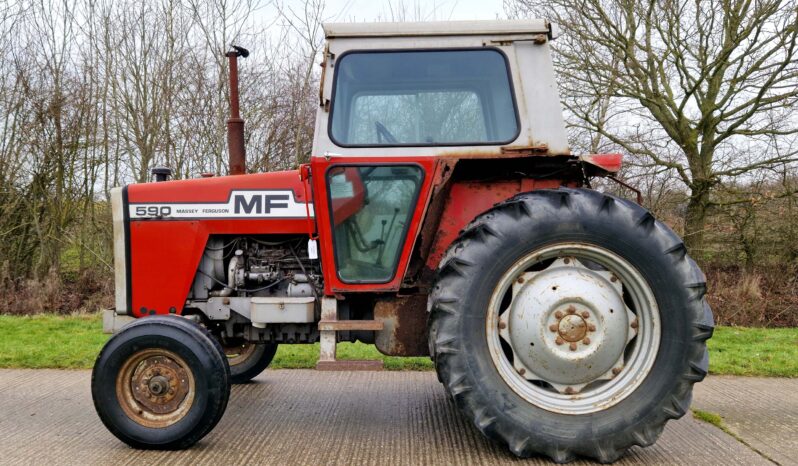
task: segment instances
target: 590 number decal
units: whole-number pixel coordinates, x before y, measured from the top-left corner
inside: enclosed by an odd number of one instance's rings
[[[163,217],[170,216],[172,212],[172,208],[169,206],[136,206],[135,211],[135,215],[138,217]]]

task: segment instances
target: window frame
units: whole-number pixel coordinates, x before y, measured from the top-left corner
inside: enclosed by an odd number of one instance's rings
[[[336,278],[345,284],[381,284],[388,283],[394,280],[398,271],[398,266],[402,258],[402,252],[406,244],[420,196],[426,177],[426,172],[423,166],[417,163],[407,162],[393,162],[375,163],[363,161],[363,163],[353,162],[332,164],[325,169],[324,178],[328,208],[330,235]],[[392,266],[392,273],[387,279],[371,280],[354,280],[346,279],[341,276],[335,234],[332,193],[329,188],[330,180],[330,170],[339,167],[353,167],[357,168],[370,167],[410,167],[417,168],[421,174],[413,196],[407,218],[407,223],[399,243],[399,248]]]
[[[333,144],[342,148],[385,148],[408,147],[447,147],[470,146],[500,146],[510,144],[520,136],[522,124],[520,118],[514,85],[512,70],[506,53],[497,47],[489,46],[482,47],[426,48],[360,49],[349,50],[341,54],[335,62],[335,71],[333,77],[329,111],[327,121],[327,136]],[[351,54],[437,52],[484,51],[487,50],[497,52],[504,62],[506,76],[516,124],[516,130],[512,137],[504,141],[470,142],[466,141],[446,143],[419,143],[373,144],[349,144],[338,141],[333,134],[332,128],[335,113],[337,87],[339,76],[339,63],[347,56]],[[352,115],[347,115],[347,119],[351,120]],[[480,93],[476,93],[477,96],[481,99]]]

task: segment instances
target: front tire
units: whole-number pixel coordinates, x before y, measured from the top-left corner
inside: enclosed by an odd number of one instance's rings
[[[703,379],[709,367],[705,341],[712,335],[713,319],[705,298],[705,277],[689,257],[681,240],[646,210],[630,202],[588,190],[563,188],[522,194],[495,207],[472,222],[449,248],[439,268],[438,278],[431,294],[430,343],[438,376],[461,409],[484,435],[508,445],[513,453],[524,458],[540,452],[559,462],[569,462],[579,455],[605,462],[615,461],[631,445],[653,445],[668,420],[683,416],[691,403],[692,384]]]
[[[186,318],[175,316],[153,316],[140,319],[126,326],[106,343],[96,360],[92,374],[92,398],[99,417],[112,434],[132,447],[142,449],[182,449],[190,447],[211,431],[221,418],[226,408],[230,393],[230,378],[229,367],[218,344],[206,329]]]

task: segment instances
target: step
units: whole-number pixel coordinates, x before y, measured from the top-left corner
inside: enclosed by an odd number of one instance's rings
[[[361,330],[378,331],[383,329],[383,322],[375,320],[321,320],[318,325],[318,329],[321,331],[342,331]]]
[[[382,360],[335,360],[327,361],[321,360],[317,362],[316,370],[323,371],[382,371],[384,367]]]
[[[374,320],[338,320],[337,303],[335,297],[323,297],[321,304],[321,320],[318,325],[320,333],[320,350],[319,359],[316,366],[316,370],[327,371],[383,371],[383,362],[379,360],[337,360],[337,331],[364,330],[378,331],[383,329],[383,322]]]

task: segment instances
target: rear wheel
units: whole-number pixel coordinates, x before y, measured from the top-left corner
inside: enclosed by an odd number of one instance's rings
[[[231,376],[231,382],[234,384],[246,383],[266,369],[274,358],[278,347],[277,343],[257,343],[247,342],[243,340],[220,341],[220,343],[230,366]]]
[[[526,193],[499,205],[473,221],[449,249],[439,270],[439,277],[431,295],[430,343],[439,377],[461,408],[483,434],[507,444],[518,457],[543,453],[562,463],[579,455],[612,462],[632,445],[648,446],[656,440],[668,419],[681,417],[690,405],[692,384],[706,376],[708,361],[705,342],[712,334],[713,319],[704,299],[704,276],[688,256],[681,240],[647,211],[631,203],[589,190],[561,189]]]
[[[206,435],[220,420],[226,408],[230,392],[229,367],[214,339],[204,328],[185,318],[174,316],[154,316],[141,319],[125,327],[108,341],[96,360],[92,374],[92,396],[99,418],[115,436],[132,447],[146,449],[181,449],[189,447]]]

